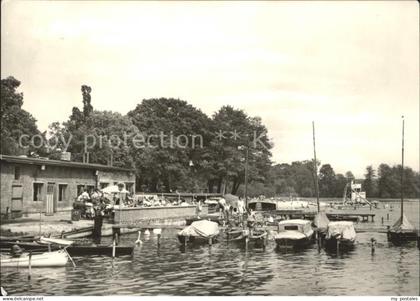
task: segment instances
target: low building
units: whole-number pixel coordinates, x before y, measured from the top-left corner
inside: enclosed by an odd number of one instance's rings
[[[135,170],[97,164],[76,162],[60,160],[51,160],[43,158],[31,158],[23,156],[18,156],[0,155],[1,171],[1,183],[0,206],[2,215],[8,213],[11,217],[41,212],[52,216],[55,212],[71,210],[74,199],[85,189],[92,191],[95,188],[101,188],[121,182],[125,183],[125,188],[130,192],[135,193]]]

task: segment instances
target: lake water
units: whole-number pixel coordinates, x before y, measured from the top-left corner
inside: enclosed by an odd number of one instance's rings
[[[358,233],[356,246],[353,251],[343,254],[328,254],[322,248],[319,252],[316,244],[303,251],[286,253],[275,251],[275,242],[271,241],[265,251],[251,249],[247,251],[225,241],[209,246],[189,248],[183,253],[173,230],[163,230],[160,249],[153,234],[140,247],[136,247],[133,257],[121,257],[114,260],[108,257],[74,257],[77,267],[73,268],[70,262],[65,268],[33,268],[31,281],[27,280],[28,269],[1,269],[1,285],[12,295],[201,295],[419,295],[419,250],[415,244],[404,247],[396,247],[389,244],[385,234],[372,232]],[[376,210],[375,223],[357,224],[359,228],[381,227],[381,216],[385,216],[386,224],[386,213],[391,213],[389,224],[398,217],[398,205],[394,205],[394,211]],[[419,203],[405,203],[406,213],[409,219],[419,227]],[[137,234],[121,236],[121,243],[132,244],[137,238]],[[378,242],[375,254],[372,257],[369,241],[374,236]]]

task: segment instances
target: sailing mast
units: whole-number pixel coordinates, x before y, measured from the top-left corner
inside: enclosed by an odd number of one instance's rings
[[[404,116],[402,116],[402,162],[401,181],[401,224],[403,221],[403,207],[404,191],[403,187],[404,177]]]
[[[315,134],[315,126],[314,121],[312,121],[313,133],[313,141],[314,159],[314,164],[315,180],[315,184],[317,200],[317,210],[318,214],[320,212],[319,195],[319,189],[317,167],[316,153]]]

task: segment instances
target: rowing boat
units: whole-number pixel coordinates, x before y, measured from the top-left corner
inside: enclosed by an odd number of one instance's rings
[[[25,253],[18,257],[13,257],[9,255],[5,255],[1,254],[1,267],[29,267],[29,261],[32,268],[33,267],[58,267],[65,266],[68,260],[68,256],[64,249],[59,251],[40,253],[42,254],[35,254],[31,255],[27,253]]]

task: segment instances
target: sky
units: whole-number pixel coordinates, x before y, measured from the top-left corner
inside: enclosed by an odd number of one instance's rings
[[[1,77],[13,76],[21,81],[20,91],[24,93],[24,109],[34,115],[41,130],[46,130],[50,122],[67,120],[73,106],[82,107],[81,84],[92,86],[92,103],[95,109],[116,111],[125,114],[146,98],[171,97],[184,99],[210,116],[227,103],[253,116],[260,116],[274,145],[272,151],[274,163],[286,163],[313,158],[312,121],[316,121],[316,157],[323,163],[330,163],[336,172],[344,173],[350,169],[357,177],[363,177],[367,164],[376,168],[380,163],[399,164],[401,160],[401,116],[405,115],[405,164],[419,171],[419,11],[417,1],[344,1],[306,2],[302,1],[234,2],[186,2],[38,1],[1,1]]]

